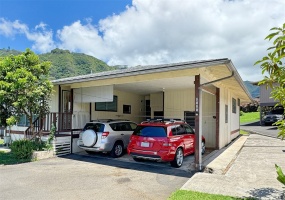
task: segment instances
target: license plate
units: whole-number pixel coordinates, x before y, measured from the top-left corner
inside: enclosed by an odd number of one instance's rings
[[[141,147],[149,147],[149,142],[141,142]]]

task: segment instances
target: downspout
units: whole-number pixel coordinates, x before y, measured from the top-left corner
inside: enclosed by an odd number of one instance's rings
[[[202,154],[201,150],[202,136],[202,92],[203,88],[202,87],[206,85],[218,82],[223,80],[228,79],[234,76],[235,75],[234,71],[231,72],[233,73],[229,76],[221,78],[216,80],[201,84],[200,85],[198,89],[199,91],[199,124],[199,128],[198,141],[197,140],[197,136],[195,139],[196,141],[194,142],[198,142],[198,163],[195,160],[196,164],[196,169],[198,168],[199,171],[202,171]]]

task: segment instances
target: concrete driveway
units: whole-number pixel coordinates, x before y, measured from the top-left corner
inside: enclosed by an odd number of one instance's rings
[[[273,126],[260,126],[259,123],[254,123],[250,125],[244,125],[239,128],[247,130],[251,133],[249,136],[242,136],[230,145],[217,157],[210,163],[206,167],[208,173],[197,173],[187,181],[187,183],[181,188],[187,190],[192,190],[215,194],[220,194],[241,197],[252,197],[263,200],[285,200],[284,185],[276,180],[277,176],[275,164],[278,164],[284,171],[285,167],[285,140],[281,140],[277,138],[278,130]]]
[[[255,133],[261,135],[272,137],[276,138],[278,136],[278,132],[279,132],[276,126],[268,126],[260,125],[260,121],[246,124],[240,126],[240,129],[250,131],[248,132]]]
[[[67,156],[48,159],[29,163],[6,166],[0,166],[0,191],[1,199],[22,199],[27,199],[31,200],[36,199],[46,200],[57,199],[148,199],[167,199],[171,193],[182,186],[193,174],[184,170],[171,168],[165,164],[151,165],[144,163],[125,162],[119,159],[112,159],[81,155],[72,154]]]

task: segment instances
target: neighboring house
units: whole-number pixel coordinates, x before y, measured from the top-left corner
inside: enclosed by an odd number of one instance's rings
[[[38,126],[43,128],[43,133],[49,133],[51,124],[56,122],[57,130],[57,140],[61,140],[59,136],[64,136],[67,140],[71,141],[71,152],[80,151],[75,144],[78,139],[78,135],[85,123],[91,120],[102,119],[127,119],[139,123],[148,118],[174,118],[185,119],[198,132],[200,131],[206,139],[206,148],[219,149],[228,144],[239,135],[239,118],[240,104],[243,102],[252,102],[251,97],[242,80],[230,59],[222,59],[206,60],[180,63],[157,65],[133,67],[125,69],[104,72],[74,77],[65,78],[53,81],[54,87],[54,93],[50,103],[51,107],[51,113],[43,120],[37,122]],[[14,126],[11,131],[12,139],[23,137],[23,134],[27,127]]]
[[[276,104],[280,103],[279,102],[275,100],[275,99],[271,97],[272,88],[271,87],[267,87],[266,84],[261,84],[260,87],[260,124],[263,124],[263,118],[267,113],[268,112],[272,110]],[[279,84],[275,83],[273,84],[273,88],[276,87],[278,87],[278,85]],[[259,82],[254,82],[251,84],[255,85],[258,85]]]

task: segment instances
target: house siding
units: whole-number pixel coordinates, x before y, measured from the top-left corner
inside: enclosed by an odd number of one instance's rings
[[[189,88],[189,89],[166,91],[165,92],[165,100],[164,104],[165,118],[175,118],[184,119],[184,111],[195,111],[195,92],[194,88]],[[202,104],[203,108],[202,113],[202,118],[203,128],[202,133],[206,140],[206,146],[211,148],[215,148],[216,144],[216,121],[214,117],[216,114],[216,99],[215,95],[203,92],[202,95]]]
[[[96,111],[95,110],[95,103],[92,103],[91,110],[92,113],[91,118],[92,120],[101,119],[126,119],[139,123],[144,120],[144,114],[145,100],[144,102],[145,97],[141,95],[138,95],[126,92],[115,90],[114,91],[114,95],[118,96],[117,112]],[[123,111],[123,105],[130,105],[131,107],[131,114],[124,114]]]
[[[266,105],[264,106],[268,105],[272,105],[272,106],[276,104],[277,102],[278,104],[278,102],[274,100],[271,96],[272,89],[269,86],[267,89],[265,84],[261,85],[260,86],[260,104],[261,106]],[[274,85],[273,83],[273,87],[277,87],[279,85],[275,83]]]

